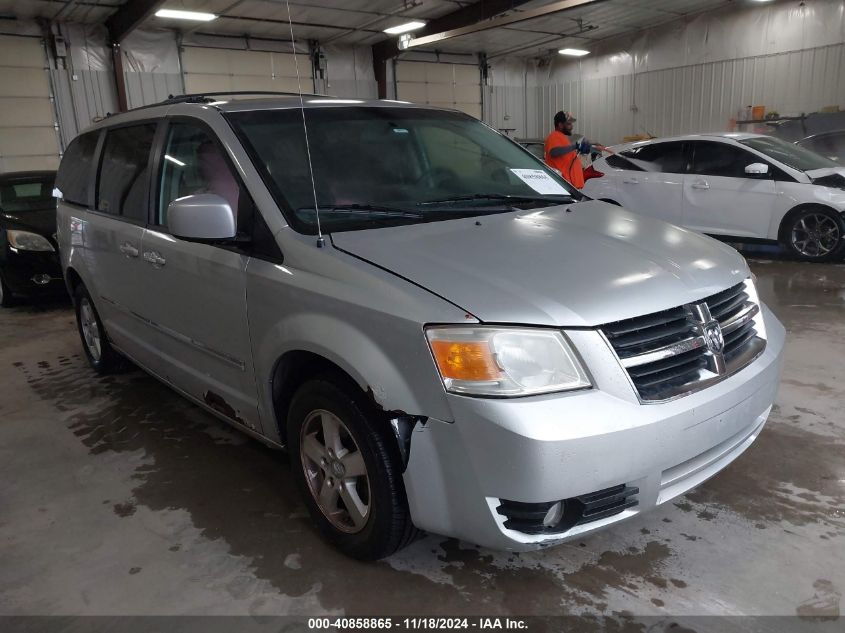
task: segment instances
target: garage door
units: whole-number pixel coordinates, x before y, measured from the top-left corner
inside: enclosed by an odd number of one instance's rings
[[[0,36],[0,172],[40,169],[57,169],[60,151],[54,110],[50,95],[50,88],[45,55],[40,39],[14,36]]]
[[[196,47],[186,47],[182,53],[182,63],[186,92],[191,93],[236,91],[283,91],[298,92],[294,55],[281,53]],[[303,92],[313,92],[310,57],[304,54],[297,56]]]
[[[402,100],[458,109],[480,119],[482,115],[480,73],[478,65],[411,61],[399,61],[396,66],[397,98]]]

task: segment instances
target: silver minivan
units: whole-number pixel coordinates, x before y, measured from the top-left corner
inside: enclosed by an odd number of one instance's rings
[[[308,96],[240,100],[206,97],[179,98],[108,118],[74,139],[57,173],[58,239],[65,279],[73,297],[84,350],[94,370],[105,374],[130,360],[213,414],[274,447],[289,447],[294,477],[320,533],[346,553],[365,560],[384,557],[410,542],[420,529],[499,549],[522,550],[550,545],[608,526],[666,502],[714,475],[742,453],[760,434],[774,401],[781,370],[784,329],[759,298],[746,262],[731,248],[706,237],[584,197],[519,145],[463,113],[391,101],[375,102]]]

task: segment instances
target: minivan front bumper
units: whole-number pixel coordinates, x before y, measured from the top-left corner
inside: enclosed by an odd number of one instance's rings
[[[684,493],[722,470],[751,444],[762,430],[775,398],[781,372],[784,329],[768,309],[763,307],[767,336],[766,350],[753,363],[720,383],[676,400],[658,404],[640,404],[621,366],[597,332],[580,332],[572,338],[593,374],[594,390],[520,399],[486,399],[448,395],[455,422],[430,419],[414,428],[404,479],[413,520],[418,528],[497,549],[526,550],[558,543],[640,513]],[[620,511],[565,527],[564,531],[536,533],[512,528],[514,521],[508,521],[510,508],[543,508],[558,500],[593,499],[591,492],[624,490]]]

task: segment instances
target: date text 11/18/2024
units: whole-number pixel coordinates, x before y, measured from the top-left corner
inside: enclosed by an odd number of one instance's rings
[[[518,618],[498,617],[451,618],[447,617],[437,617],[371,618],[361,617],[343,618],[309,618],[308,623],[309,630],[371,631],[380,630],[461,630],[528,630],[528,625],[526,621]]]

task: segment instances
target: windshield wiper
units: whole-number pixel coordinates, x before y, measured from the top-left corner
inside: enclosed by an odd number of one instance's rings
[[[575,200],[571,195],[567,194],[527,195],[516,195],[492,193],[488,194],[477,193],[475,194],[456,196],[451,198],[421,202],[416,206],[421,206],[457,203],[466,201],[487,200],[514,202],[547,202],[551,204],[556,204],[560,202],[571,202]]]
[[[330,213],[334,212],[343,213],[350,213],[381,217],[397,217],[417,219],[425,218],[422,214],[398,208],[376,205],[352,203],[354,204],[335,204],[319,205],[319,213]],[[298,211],[313,210],[313,207],[302,207]]]

